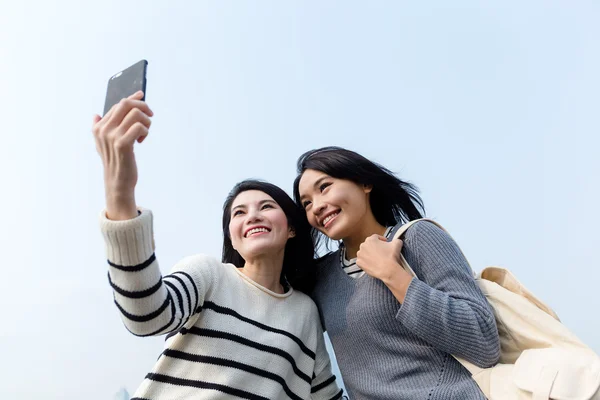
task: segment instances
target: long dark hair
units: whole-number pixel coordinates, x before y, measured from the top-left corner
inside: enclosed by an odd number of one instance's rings
[[[288,282],[294,289],[309,293],[312,289],[315,280],[314,247],[310,234],[311,228],[306,219],[303,210],[281,189],[275,185],[259,180],[244,180],[234,186],[228,195],[223,206],[222,226],[223,230],[223,241],[222,262],[232,264],[239,268],[244,267],[245,261],[239,253],[233,248],[229,230],[229,225],[231,218],[231,207],[234,200],[240,193],[251,190],[258,190],[272,197],[282,209],[287,218],[288,225],[294,230],[295,236],[288,240],[285,246],[281,282],[285,286]]]
[[[370,194],[370,205],[374,216],[378,223],[384,226],[392,226],[402,222],[404,223],[415,219],[422,218],[425,212],[424,204],[415,185],[399,179],[391,171],[355,152],[339,147],[331,146],[308,151],[300,156],[297,162],[297,176],[294,182],[294,196],[296,203],[300,206],[299,182],[305,170],[312,169],[322,172],[334,178],[350,180],[360,185],[373,185]],[[311,232],[315,240],[319,238],[319,233],[316,229]]]

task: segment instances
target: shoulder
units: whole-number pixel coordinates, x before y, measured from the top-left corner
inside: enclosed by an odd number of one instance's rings
[[[316,306],[314,302],[310,296],[304,293],[297,290],[294,290],[292,297],[294,300],[294,302],[304,307],[309,308],[315,308],[316,311]]]
[[[293,306],[297,312],[306,317],[308,317],[308,321],[317,321],[319,318],[319,313],[318,308],[316,304],[310,296],[301,292],[295,290],[291,297],[292,297],[293,301]]]
[[[206,254],[194,254],[196,255],[191,255],[183,258],[181,262],[183,263],[196,265],[199,266],[204,266],[209,268],[223,266],[224,264],[214,257]]]
[[[415,223],[408,229],[404,235],[404,240],[407,245],[410,243],[414,244],[421,243],[425,243],[433,241],[452,241],[450,235],[442,228],[434,222],[426,220],[422,220]]]
[[[407,257],[422,260],[423,257],[439,259],[464,258],[462,251],[459,246],[447,232],[447,231],[433,222],[425,220],[417,222],[408,229],[404,236],[403,254]]]
[[[174,269],[178,269],[191,270],[200,274],[221,275],[225,273],[227,269],[227,265],[223,263],[214,257],[206,254],[197,254],[185,257],[177,263]]]

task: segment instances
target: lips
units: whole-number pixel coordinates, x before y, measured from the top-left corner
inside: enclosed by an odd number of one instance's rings
[[[337,218],[337,217],[341,212],[341,210],[335,210],[331,212],[326,214],[321,220],[321,225],[326,228],[333,220]]]
[[[247,238],[253,235],[261,233],[266,233],[270,232],[270,229],[264,226],[255,226],[246,230],[244,234],[244,238]]]

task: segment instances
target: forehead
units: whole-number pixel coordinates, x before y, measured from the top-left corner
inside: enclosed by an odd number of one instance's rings
[[[232,204],[231,209],[239,206],[257,204],[261,202],[269,200],[275,202],[273,198],[267,194],[261,191],[257,190],[249,190],[241,193],[237,195]]]
[[[314,188],[315,184],[320,180],[326,178],[330,178],[330,176],[323,172],[311,169],[307,169],[303,173],[299,182],[298,188],[301,195],[305,193],[311,192]]]

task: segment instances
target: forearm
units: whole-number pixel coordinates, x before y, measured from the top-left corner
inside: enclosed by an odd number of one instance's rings
[[[184,296],[176,285],[162,278],[159,266],[154,254],[152,227],[152,214],[148,211],[143,211],[141,215],[135,218],[122,221],[112,221],[103,217],[101,222],[102,230],[105,240],[107,256],[109,267],[109,280],[114,292],[115,303],[120,312],[125,326],[134,334],[144,336],[162,334],[178,328],[185,317],[194,311],[183,302]]]
[[[382,279],[382,281],[392,293],[400,304],[403,304],[410,284],[413,278],[410,274],[404,271],[400,265],[396,263],[396,264],[392,269],[393,272],[388,276]]]
[[[482,367],[489,367],[497,362],[499,355],[499,343],[497,329],[494,317],[486,305],[464,299],[454,298],[443,292],[430,287],[424,282],[414,279],[408,288],[405,300],[397,314],[396,318],[415,334],[435,347],[448,353],[462,357]]]
[[[413,279],[408,287],[404,301],[396,318],[415,334],[439,349],[464,358],[482,367],[490,366],[497,362],[499,355],[499,339],[494,314],[473,277],[469,264],[456,243],[445,231],[428,222],[417,224],[408,231],[405,237],[405,258],[419,278]]]

